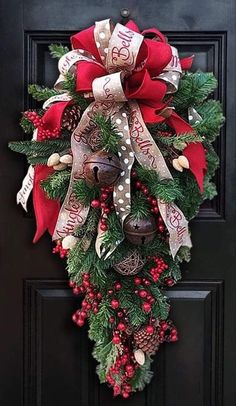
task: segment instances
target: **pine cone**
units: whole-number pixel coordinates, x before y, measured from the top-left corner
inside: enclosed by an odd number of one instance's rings
[[[158,332],[157,328],[155,328],[153,333],[151,334],[146,331],[146,326],[142,326],[138,331],[134,332],[134,342],[136,347],[146,353],[150,355],[153,354],[158,350],[159,346],[159,339]]]
[[[79,106],[78,105],[74,105],[72,106],[68,106],[65,111],[63,115],[62,122],[62,128],[63,128],[69,131],[74,131],[77,126],[79,122],[81,110]]]

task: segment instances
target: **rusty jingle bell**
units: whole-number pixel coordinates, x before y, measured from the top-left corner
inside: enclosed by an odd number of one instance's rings
[[[115,184],[119,178],[122,170],[120,160],[115,154],[101,150],[96,152],[92,154],[85,160],[84,165],[84,173],[85,179],[87,183],[101,187],[111,186]]]
[[[128,216],[125,221],[124,224],[124,230],[126,237],[132,244],[139,245],[146,244],[152,241],[155,236],[157,229],[155,218],[152,216],[148,216],[144,218],[136,219],[135,219],[130,216]]]

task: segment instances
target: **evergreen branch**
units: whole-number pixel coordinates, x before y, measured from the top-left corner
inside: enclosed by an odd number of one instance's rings
[[[186,133],[170,136],[161,136],[157,133],[157,141],[167,146],[173,146],[175,149],[182,150],[186,147],[186,143],[198,142],[202,142],[204,140],[203,139],[200,135],[195,132],[196,133]]]
[[[50,98],[51,97],[59,94],[59,92],[53,89],[47,88],[49,87],[43,87],[35,84],[31,84],[29,85],[28,86],[28,92],[35,100],[40,101],[44,101]]]
[[[214,100],[209,100],[196,108],[198,113],[201,115],[202,119],[199,123],[195,124],[194,127],[199,135],[204,139],[210,142],[213,142],[220,132],[220,129],[224,123],[224,117],[222,112],[222,108],[219,102]]]
[[[80,106],[82,110],[85,110],[88,106],[90,103],[91,102],[82,95],[76,91],[76,76],[68,72],[63,76],[65,76],[65,80],[66,81],[62,82],[62,88],[65,92],[66,90],[72,98],[74,102]]]
[[[109,247],[117,244],[117,241],[121,241],[123,238],[123,231],[120,222],[116,213],[113,212],[108,215],[107,220],[108,230],[104,234],[103,238],[103,242],[105,247]]]
[[[182,193],[179,183],[175,180],[170,179],[166,179],[160,180],[157,173],[153,170],[149,170],[143,167],[139,166],[136,168],[138,178],[148,187],[150,194],[157,198],[161,199],[163,201],[167,202],[171,202],[178,198],[180,198]]]
[[[49,50],[52,57],[52,58],[56,58],[59,59],[64,55],[69,52],[69,48],[66,46],[61,45],[63,44],[52,44],[50,45],[49,46]]]
[[[176,92],[172,101],[172,105],[176,108],[177,111],[185,111],[189,106],[193,106],[201,103],[214,91],[217,86],[217,81],[213,74],[214,73],[207,73],[199,71],[195,73],[186,73],[180,81],[179,90]]]
[[[69,185],[70,177],[70,172],[66,170],[62,170],[64,171],[57,171],[55,172],[46,179],[41,182],[41,185],[43,189],[47,195],[49,199],[58,200],[64,201]]]
[[[35,128],[33,124],[28,118],[23,115],[21,119],[20,120],[20,125],[25,133],[28,134],[32,134]]]
[[[98,127],[100,128],[101,134],[101,149],[115,153],[119,152],[118,151],[118,144],[120,139],[120,135],[118,135],[118,132],[114,124],[112,123],[110,118],[106,118],[103,116],[99,114],[97,114],[94,118],[93,120]]]
[[[91,200],[95,199],[99,192],[99,189],[94,186],[94,185],[90,187],[83,179],[79,180],[74,183],[73,190],[76,197],[79,201],[81,203],[85,206],[90,206],[90,204]]]
[[[149,215],[150,211],[150,206],[145,195],[141,192],[137,192],[135,195],[134,193],[132,197],[131,208],[131,216],[136,219],[139,220],[137,219],[143,218]]]
[[[139,367],[136,371],[134,376],[131,381],[132,388],[135,390],[142,391],[147,384],[149,384],[153,376],[153,372],[151,370],[151,366],[152,360],[147,354],[146,357],[144,365],[139,366]]]
[[[36,141],[32,140],[34,141],[24,141],[10,142],[8,145],[9,147],[12,151],[27,155],[29,157],[35,158],[39,156],[42,157],[48,158],[52,153],[57,152],[59,153],[70,148],[70,142],[67,140],[54,140],[40,141]]]

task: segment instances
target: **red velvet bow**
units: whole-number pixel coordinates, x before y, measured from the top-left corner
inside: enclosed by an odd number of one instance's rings
[[[165,121],[169,126],[173,128],[176,134],[194,132],[193,128],[185,121],[174,112],[167,119],[160,114],[165,106],[170,102],[163,101],[167,91],[167,84],[162,80],[156,78],[170,62],[172,55],[171,46],[167,44],[165,36],[154,27],[141,33],[145,37],[139,51],[136,62],[136,66],[131,75],[125,78],[123,86],[125,95],[127,99],[136,99],[139,104],[145,123],[152,123]],[[94,38],[94,26],[93,26],[76,34],[71,37],[71,42],[73,49],[84,49],[92,55],[100,65],[87,61],[79,61],[77,65],[76,91],[83,93],[92,91],[92,84],[94,79],[105,75],[108,73],[101,60]],[[195,177],[201,191],[203,191],[204,174],[206,169],[205,151],[201,143],[191,143],[184,149],[183,154],[188,158],[191,170]],[[68,103],[61,102],[55,104],[50,107],[43,117],[46,128],[60,127],[61,120],[64,109]],[[190,69],[193,57],[181,59],[182,69]],[[139,28],[133,21],[129,21],[127,27],[136,32],[140,33]],[[148,34],[149,38],[145,38]]]

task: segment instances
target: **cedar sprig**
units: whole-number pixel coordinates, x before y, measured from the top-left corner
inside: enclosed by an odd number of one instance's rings
[[[54,89],[48,88],[49,87],[40,86],[36,84],[31,84],[29,85],[28,86],[28,92],[35,100],[40,101],[44,101],[50,98],[51,97],[59,94],[59,92]]]
[[[98,195],[99,193],[99,189],[95,186],[89,186],[82,178],[74,183],[73,190],[76,197],[79,201],[82,204],[87,207],[88,206],[90,205],[91,200],[95,199]]]
[[[102,149],[109,152],[116,153],[118,152],[118,145],[120,138],[120,134],[119,136],[118,131],[115,126],[112,122],[110,118],[106,118],[102,115],[101,114],[97,114],[94,118],[93,120],[95,123],[99,128],[101,132],[101,142],[100,144]]]
[[[49,49],[51,57],[54,58],[60,59],[62,56],[69,52],[69,48],[66,46],[61,45],[63,44],[51,44],[50,46],[49,44]]]

